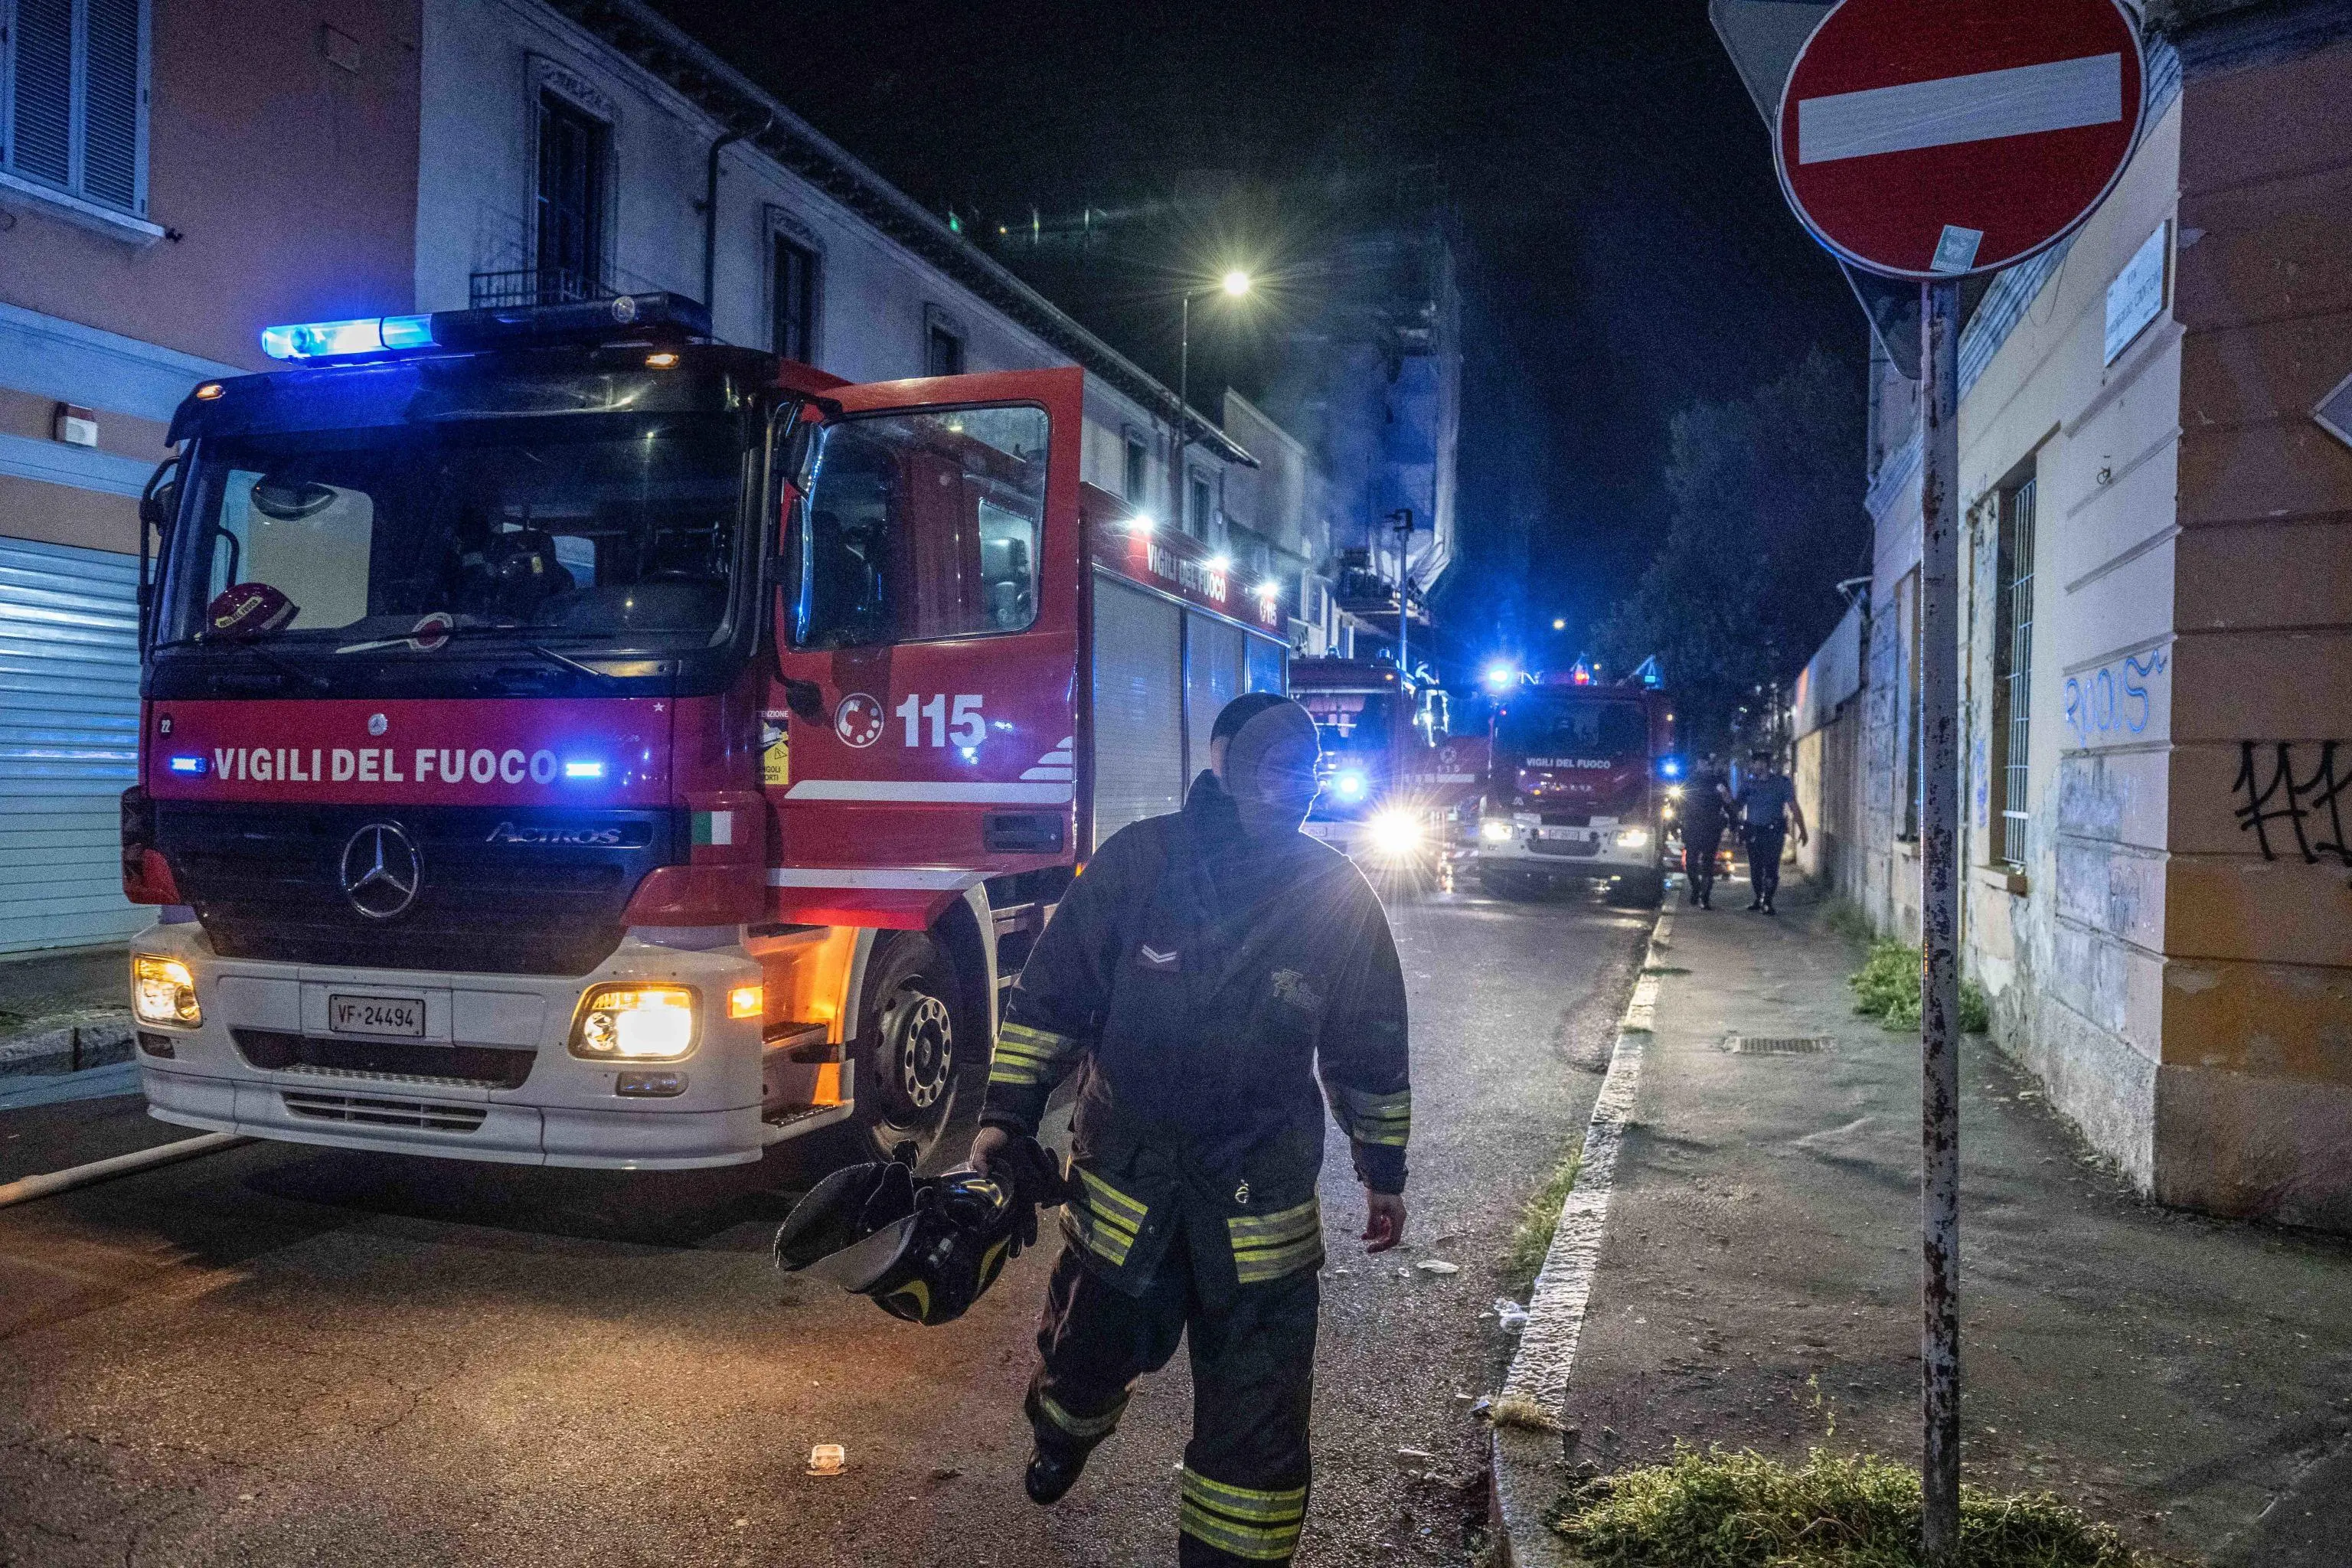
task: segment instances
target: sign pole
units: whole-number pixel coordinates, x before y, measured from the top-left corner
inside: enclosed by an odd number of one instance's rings
[[[1960,323],[1958,282],[1934,279],[1921,284],[1922,529],[1920,626],[1923,795],[1921,817],[1922,1000],[1922,1170],[1923,1555],[1933,1565],[1958,1561],[1960,1454],[1959,1344],[1958,945],[1959,668],[1957,346]]]

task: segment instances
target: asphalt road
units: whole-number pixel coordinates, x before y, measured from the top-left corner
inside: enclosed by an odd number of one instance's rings
[[[756,1167],[674,1176],[541,1171],[256,1144],[0,1213],[0,1563],[89,1564],[1122,1564],[1173,1562],[1174,1468],[1191,1412],[1182,1358],[1139,1391],[1122,1429],[1062,1506],[1037,1510],[1018,1489],[1028,1440],[1017,1407],[1050,1247],[1025,1255],[964,1321],[933,1331],[898,1324],[862,1300],[774,1274],[766,1257],[772,1226],[818,1172],[790,1144]],[[1363,1205],[1335,1134],[1323,1183],[1331,1235],[1318,1373],[1316,1494],[1302,1563],[1466,1563],[1485,1510],[1471,1396],[1494,1387],[1507,1344],[1490,1318],[1504,1247],[1522,1202],[1583,1124],[1649,921],[1586,896],[1536,907],[1439,894],[1393,908],[1412,998],[1415,1104],[1409,1247],[1370,1260],[1352,1239]],[[68,1156],[85,1128],[95,1158],[138,1138],[132,1100],[16,1112],[15,1153]],[[805,1475],[811,1445],[845,1444],[845,1476]],[[1437,1479],[1407,1474],[1398,1448],[1433,1454]],[[1460,1265],[1451,1276],[1415,1268],[1437,1258]]]

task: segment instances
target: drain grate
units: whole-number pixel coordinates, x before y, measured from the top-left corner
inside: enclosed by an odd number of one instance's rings
[[[1832,1044],[1830,1037],[1760,1037],[1733,1036],[1727,1040],[1726,1048],[1736,1054],[1759,1055],[1795,1055],[1821,1053]]]

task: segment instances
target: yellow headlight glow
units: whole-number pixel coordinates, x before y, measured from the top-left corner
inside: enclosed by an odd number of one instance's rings
[[[729,994],[729,1017],[734,1020],[760,1018],[764,1011],[764,990],[761,984],[733,987]]]
[[[1646,829],[1635,827],[1622,830],[1617,836],[1618,847],[1627,849],[1642,849],[1651,843],[1651,835]]]
[[[571,1048],[573,1055],[593,1059],[675,1061],[691,1055],[696,1044],[695,993],[685,986],[648,984],[645,985],[604,985],[593,988],[583,999],[572,1033]]]
[[[134,1014],[142,1022],[194,1028],[201,1023],[202,1016],[192,973],[187,965],[178,959],[143,954],[133,957],[132,993]]]
[[[1480,831],[1483,839],[1491,843],[1509,843],[1515,836],[1515,826],[1508,820],[1498,818],[1489,818],[1482,823]]]

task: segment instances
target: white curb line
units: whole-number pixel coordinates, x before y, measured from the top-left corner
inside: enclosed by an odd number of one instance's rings
[[[1579,1175],[1562,1207],[1551,1244],[1528,1302],[1529,1317],[1506,1378],[1502,1398],[1531,1400],[1556,1426],[1563,1418],[1569,1383],[1600,1255],[1624,1128],[1633,1108],[1658,992],[1656,976],[1639,978],[1622,1019],[1607,1071],[1589,1121]],[[1674,921],[1671,910],[1659,917],[1643,960],[1644,969],[1659,963]]]

